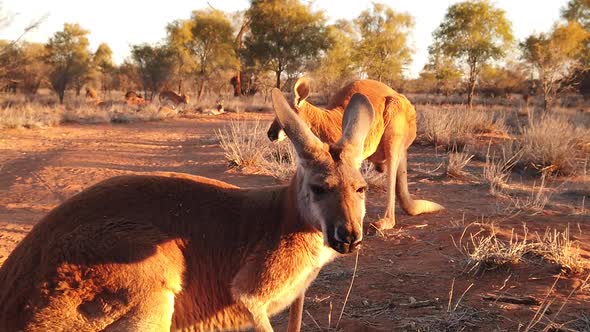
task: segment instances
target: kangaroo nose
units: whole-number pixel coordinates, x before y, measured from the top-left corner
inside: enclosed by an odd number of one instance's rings
[[[336,230],[335,235],[335,239],[339,242],[344,245],[345,248],[348,248],[347,252],[351,252],[359,246],[362,241],[362,238],[359,238],[356,232],[351,232],[345,227],[339,226]]]
[[[268,131],[267,134],[268,138],[272,141],[274,141],[278,139],[278,133],[273,131]]]

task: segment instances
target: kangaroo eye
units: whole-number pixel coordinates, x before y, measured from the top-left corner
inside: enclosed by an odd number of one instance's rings
[[[366,186],[361,186],[363,187],[359,187],[356,191],[358,192],[356,193],[361,193],[361,194],[366,192],[368,189],[368,187]]]
[[[326,193],[327,191],[324,187],[317,185],[310,185],[310,188],[312,192],[316,195],[322,195]]]

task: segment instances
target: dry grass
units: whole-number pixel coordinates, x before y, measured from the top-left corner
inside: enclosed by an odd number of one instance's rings
[[[262,164],[268,144],[264,132],[264,127],[258,120],[252,121],[237,120],[231,122],[226,126],[216,132],[218,138],[221,146],[224,151],[224,157],[229,163],[229,167],[242,169],[250,167],[255,167]]]
[[[565,116],[561,115],[545,115],[536,119],[530,118],[527,125],[522,127],[517,140],[508,149],[512,155],[520,154],[518,163],[523,167],[527,168],[531,167],[545,174],[551,174],[570,175],[576,173],[576,158],[579,152],[580,145],[584,146],[585,142],[589,141],[587,128],[575,124]]]
[[[419,112],[420,117],[419,121],[422,140],[428,143],[446,148],[450,148],[456,146],[462,149],[475,134],[487,133],[506,132],[505,118],[498,113],[481,111],[471,111],[463,109],[450,109],[442,108],[436,109],[426,108]]]
[[[468,174],[464,169],[467,166],[474,156],[474,155],[464,152],[451,151],[447,155],[447,159],[445,164],[446,172],[447,176],[454,178],[466,178]]]
[[[471,307],[462,303],[464,297],[474,284],[473,283],[464,290],[456,301],[454,301],[454,291],[455,279],[453,279],[449,293],[449,297],[446,311],[439,314],[429,315],[424,315],[418,318],[409,319],[405,319],[403,326],[404,331],[416,331],[420,332],[425,331],[441,332],[454,331],[466,331],[477,330],[478,324],[488,323],[499,318],[495,315],[489,312]]]
[[[476,272],[481,272],[509,265],[516,264],[522,261],[525,254],[529,253],[532,247],[531,243],[527,242],[527,230],[525,226],[524,230],[524,235],[520,236],[512,230],[510,237],[508,241],[498,238],[496,229],[492,225],[490,231],[482,227],[478,232],[469,234],[469,240],[463,245],[463,241],[467,231],[473,224],[467,226],[464,230],[456,246],[466,258],[466,269],[467,273]]]
[[[142,121],[155,121],[164,119],[170,117],[176,116],[176,112],[163,112],[154,104],[149,104],[140,108],[136,107],[132,107],[123,102],[114,102],[108,103],[106,107],[100,107],[92,103],[87,102],[81,99],[74,99],[64,106],[60,105],[47,106],[34,102],[24,102],[7,107],[0,111],[0,129],[17,128],[33,128],[40,127],[55,126],[65,122],[71,122],[85,124],[108,123],[124,123]]]
[[[551,191],[547,189],[545,183],[546,181],[546,177],[543,173],[539,186],[535,181],[529,195],[524,198],[516,197],[512,195],[509,195],[512,203],[511,210],[511,214],[517,211],[526,210],[530,211],[534,215],[543,212],[551,197]]]
[[[368,161],[364,160],[361,168],[361,172],[367,183],[370,189],[370,190],[385,191],[387,184],[387,177],[386,173],[381,173],[375,170],[374,165]]]
[[[529,261],[529,258],[538,257],[560,266],[561,270],[567,273],[579,273],[585,271],[588,267],[588,262],[580,256],[579,242],[571,239],[569,226],[563,231],[547,228],[544,234],[535,233],[533,236],[529,236],[528,229],[525,224],[520,235],[512,228],[508,240],[499,238],[497,229],[493,225],[489,226],[474,223],[466,226],[459,240],[455,245],[464,256],[466,260],[465,272],[469,273],[486,271]],[[468,231],[473,225],[481,227],[476,233],[470,233],[467,240],[465,240]]]
[[[489,185],[491,195],[502,195],[507,184],[511,174],[511,170],[518,159],[518,155],[516,154],[510,157],[504,152],[500,158],[495,158],[494,156],[490,156],[488,148],[488,152],[486,155],[486,161],[483,170],[483,180]]]
[[[581,257],[579,245],[577,241],[572,241],[570,235],[570,228],[569,224],[562,233],[556,230],[547,229],[543,235],[537,233],[535,242],[534,253],[542,257],[547,260],[559,265],[563,271],[570,273],[579,273],[588,268],[588,262]]]
[[[23,128],[35,128],[53,126],[59,125],[62,120],[63,109],[59,108],[56,108],[31,104],[25,104],[12,107],[7,107],[0,111],[0,129]]]
[[[296,166],[295,159],[295,153],[289,141],[274,143],[269,141],[266,135],[267,124],[259,121],[236,120],[231,122],[222,129],[217,131],[217,136],[221,146],[224,151],[224,157],[228,162],[230,168],[237,168],[252,173],[265,174],[284,181],[293,175]]]

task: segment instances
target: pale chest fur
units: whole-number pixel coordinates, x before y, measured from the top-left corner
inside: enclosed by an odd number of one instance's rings
[[[337,254],[333,249],[323,246],[322,246],[314,256],[312,260],[313,263],[303,267],[294,273],[282,283],[278,285],[271,299],[268,304],[267,312],[272,315],[281,311],[288,306],[309,287],[323,266],[330,262],[335,258]]]

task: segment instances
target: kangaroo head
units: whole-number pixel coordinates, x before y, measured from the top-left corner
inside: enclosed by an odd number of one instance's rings
[[[184,94],[181,94],[182,101],[186,104],[188,105],[189,101],[189,96]]]
[[[297,153],[298,161],[297,172],[293,180],[296,190],[298,215],[306,222],[323,233],[324,243],[340,253],[351,253],[362,241],[362,224],[365,213],[365,193],[367,185],[359,170],[362,159],[363,144],[374,117],[372,106],[366,97],[360,94],[354,95],[344,113],[342,138],[334,144],[330,145],[321,142],[290,106],[278,89],[273,89],[272,98],[277,120],[291,141]]]
[[[294,100],[295,112],[298,113],[300,108],[303,107],[305,101],[310,93],[310,83],[308,79],[304,77],[300,77],[297,81],[294,86]],[[283,129],[277,119],[275,118],[268,130],[267,133],[268,138],[272,141],[282,141],[287,137]]]

